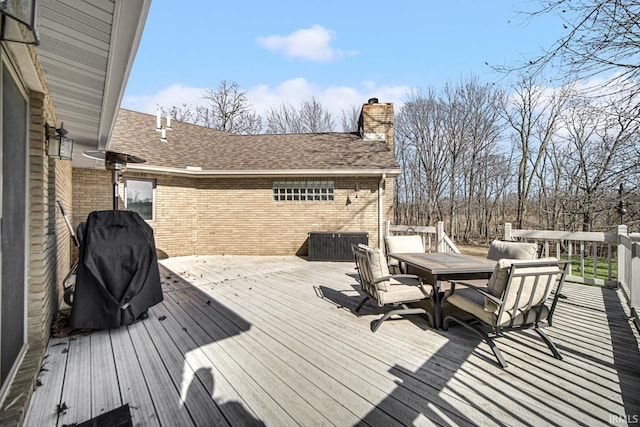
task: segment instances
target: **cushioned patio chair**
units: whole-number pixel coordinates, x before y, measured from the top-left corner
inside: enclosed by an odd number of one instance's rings
[[[536,243],[513,241],[507,241],[495,240],[491,242],[486,258],[497,261],[504,258],[509,259],[523,259],[532,260],[537,258],[538,246]]]
[[[563,359],[554,344],[542,330],[543,326],[550,326],[566,273],[566,264],[561,264],[553,257],[533,261],[502,259],[498,262],[486,288],[480,288],[461,281],[450,281],[452,288],[446,299],[445,303],[471,315],[471,320],[464,320],[454,315],[445,316],[442,329],[447,330],[449,323],[453,321],[462,325],[477,333],[487,342],[497,359],[501,367],[506,368],[507,364],[493,339],[511,331],[533,328],[544,341],[557,359]],[[551,299],[552,289],[556,290]]]
[[[386,253],[424,253],[425,251],[423,239],[420,235],[387,235],[385,238]],[[406,267],[397,260],[387,258],[388,266],[390,272],[396,274],[406,273]]]
[[[409,307],[410,303],[432,298],[432,287],[422,282],[418,276],[405,274],[390,274],[388,268],[386,257],[378,248],[373,248],[363,244],[357,245],[353,244],[352,248],[362,289],[366,296],[360,303],[356,309],[356,313],[370,300],[380,307],[389,305],[394,308],[387,312],[379,319],[372,321],[370,325],[372,332],[376,331],[384,321],[395,315],[424,314],[427,318],[431,326],[434,324],[432,315],[425,308]]]

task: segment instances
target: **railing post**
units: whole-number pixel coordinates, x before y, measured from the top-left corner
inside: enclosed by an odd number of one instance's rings
[[[504,226],[504,240],[508,241],[512,240],[511,233],[512,228],[512,224],[510,223],[505,223]]]
[[[632,312],[636,319],[640,316],[640,309],[640,243],[632,242],[632,247],[631,254],[632,258],[631,263],[631,273],[626,277],[629,277],[629,281],[628,285],[630,296],[630,305]]]
[[[627,270],[627,257],[631,254],[629,254],[625,245],[620,236],[628,237],[628,231],[626,225],[618,225],[617,230],[617,237],[618,245],[617,251],[618,263],[618,271],[617,276],[618,287],[620,287],[622,283],[626,284],[627,278],[631,276]]]
[[[445,242],[444,237],[444,222],[442,221],[438,221],[437,224],[436,230],[437,248],[437,252],[446,252]]]

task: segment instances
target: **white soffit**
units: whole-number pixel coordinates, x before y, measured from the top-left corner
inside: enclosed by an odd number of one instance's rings
[[[69,135],[74,141],[73,166],[78,167],[91,167],[92,161],[81,155],[83,151],[105,149],[112,130],[143,30],[151,0],[40,0],[40,16],[37,27],[41,44],[36,48],[58,119],[57,127],[62,121]]]

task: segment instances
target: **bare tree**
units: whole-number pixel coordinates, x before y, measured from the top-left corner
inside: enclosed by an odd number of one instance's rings
[[[196,107],[185,103],[181,104],[183,105],[169,107],[169,110],[167,112],[164,108],[160,108],[163,115],[168,115],[174,120],[184,122],[195,123],[197,119]]]
[[[567,132],[563,139],[574,154],[566,162],[567,181],[572,183],[574,200],[566,205],[574,208],[572,213],[580,215],[580,224],[583,231],[591,231],[594,227],[597,215],[607,214],[616,203],[612,200],[613,192],[620,182],[631,176],[637,177],[638,167],[637,158],[633,158],[633,150],[638,141],[637,134],[640,127],[640,110],[636,99],[637,94],[622,95],[615,99],[595,99],[576,98],[570,109],[566,109],[563,118]]]
[[[353,104],[348,110],[342,109],[341,112],[341,124],[342,132],[357,132],[359,123],[360,112],[361,108]]]
[[[314,97],[303,102],[300,109],[300,114],[307,133],[316,133],[329,132],[333,131],[335,127],[331,113],[325,108],[322,105],[318,99]]]
[[[476,78],[472,76],[454,85],[448,84],[439,94],[434,88],[426,92],[412,92],[395,119],[395,130],[396,156],[403,171],[397,182],[396,207],[396,221],[429,224],[436,220],[448,221],[448,231],[451,236],[466,241],[479,236],[487,238],[490,232],[490,224],[493,218],[498,216],[496,211],[510,181],[509,160],[504,158],[498,141],[501,135],[501,92],[491,85],[483,84]]]
[[[556,132],[560,115],[568,98],[568,90],[562,88],[555,90],[550,90],[537,85],[535,78],[528,75],[523,75],[518,82],[512,95],[506,98],[503,107],[504,118],[513,132],[513,145],[519,152],[519,162],[517,174],[517,199],[516,222],[518,228],[523,228],[529,198],[536,181],[538,171],[543,161],[546,150]]]
[[[570,81],[593,76],[604,72],[620,74],[625,80],[636,82],[640,76],[640,58],[638,54],[640,46],[640,0],[539,0],[541,7],[527,14],[532,20],[541,15],[555,14],[560,17],[563,34],[554,44],[546,49],[538,56],[514,68],[525,68],[537,74],[550,66],[559,67]]]
[[[488,229],[488,224],[484,224],[482,220],[490,217],[491,213],[483,210],[483,206],[488,207],[488,187],[490,183],[481,179],[482,176],[491,176],[484,169],[489,166],[485,161],[488,158],[494,159],[499,152],[498,141],[501,136],[501,130],[499,101],[503,94],[492,85],[481,84],[476,77],[471,77],[460,83],[459,96],[459,104],[465,109],[464,134],[466,152],[465,155],[466,163],[461,169],[464,173],[463,179],[466,188],[465,197],[465,224],[462,239],[467,242],[474,233],[484,234]],[[485,233],[482,237],[487,237]]]
[[[443,118],[444,110],[434,90],[430,90],[425,94],[418,92],[412,92],[396,117],[394,129],[396,155],[403,171],[398,180],[396,199],[396,221],[400,223],[429,224],[435,219],[442,217],[440,202],[445,197],[448,184],[447,151],[441,142],[444,123]]]
[[[466,191],[464,188],[464,174],[460,174],[460,165],[464,164],[468,141],[465,136],[466,132],[466,111],[460,95],[461,91],[461,85],[455,85],[447,83],[444,88],[440,104],[444,112],[443,115],[444,124],[440,139],[438,142],[448,154],[447,158],[448,164],[447,170],[449,187],[448,191],[449,201],[448,211],[449,227],[449,232],[452,238],[457,238],[458,230],[458,207],[462,201],[457,195]]]
[[[505,222],[505,212],[504,208],[508,204],[506,200],[510,194],[506,191],[511,187],[513,182],[512,165],[512,158],[503,153],[492,153],[479,159],[478,178],[478,192],[481,220],[478,235],[470,237],[478,237],[488,240],[495,238],[503,234],[501,229],[499,229],[499,225]]]
[[[275,108],[271,107],[267,109],[265,114],[266,118],[266,124],[265,133],[272,134],[303,133],[303,129],[304,129],[300,115],[297,109],[291,105],[283,102],[279,107]]]
[[[218,86],[216,90],[211,89],[207,90],[203,93],[203,98],[209,102],[207,119],[209,127],[216,129],[239,134],[249,134],[258,133],[262,127],[262,118],[252,110],[252,106],[249,103],[245,91],[235,82],[230,82],[223,80]]]
[[[315,133],[330,132],[334,130],[334,123],[331,114],[320,102],[317,98],[313,97],[302,102],[297,108],[290,104],[286,103],[282,103],[279,107],[266,109],[266,133]]]
[[[202,99],[206,100],[209,104],[197,106],[186,104],[160,109],[175,120],[238,134],[254,134],[262,132],[262,119],[260,115],[254,112],[252,107],[247,98],[246,93],[237,83],[224,80],[214,89],[205,90],[202,95]]]

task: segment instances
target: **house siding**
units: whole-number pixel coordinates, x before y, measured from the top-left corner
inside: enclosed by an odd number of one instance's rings
[[[314,231],[368,232],[371,245],[378,245],[378,193],[379,177],[343,177],[323,178],[283,177],[273,178],[194,178],[126,172],[126,178],[156,179],[155,218],[152,223],[157,248],[162,256],[176,256],[214,254],[279,255],[306,255],[308,233]],[[73,169],[74,205],[74,225],[84,220],[91,210],[111,209],[111,173],[105,170]],[[335,187],[334,201],[318,202],[274,202],[272,196],[273,180],[307,180],[332,179]],[[393,179],[387,179],[383,197],[383,222],[393,217]],[[124,198],[124,185],[121,185],[121,198]]]
[[[49,159],[46,153],[44,130],[44,123],[57,123],[49,97],[42,93],[31,91],[29,95],[28,168],[28,194],[29,208],[27,222],[28,241],[27,268],[26,346],[27,350],[8,388],[0,410],[0,425],[21,425],[24,418],[31,394],[35,390],[39,371],[50,334],[52,320],[55,316],[62,296],[62,282],[71,265],[71,243],[68,231],[61,215],[56,214],[56,200],[61,200],[71,211],[71,196],[72,170],[70,162]],[[43,75],[40,67],[34,61],[34,67],[37,71],[45,87]]]
[[[112,175],[110,171],[104,170],[82,169],[74,168],[72,172],[73,190],[72,198],[73,202],[72,216],[70,218],[73,227],[76,228],[81,222],[85,221],[89,213],[95,210],[105,210],[112,209],[113,205],[112,191]],[[121,199],[118,203],[122,203]]]

